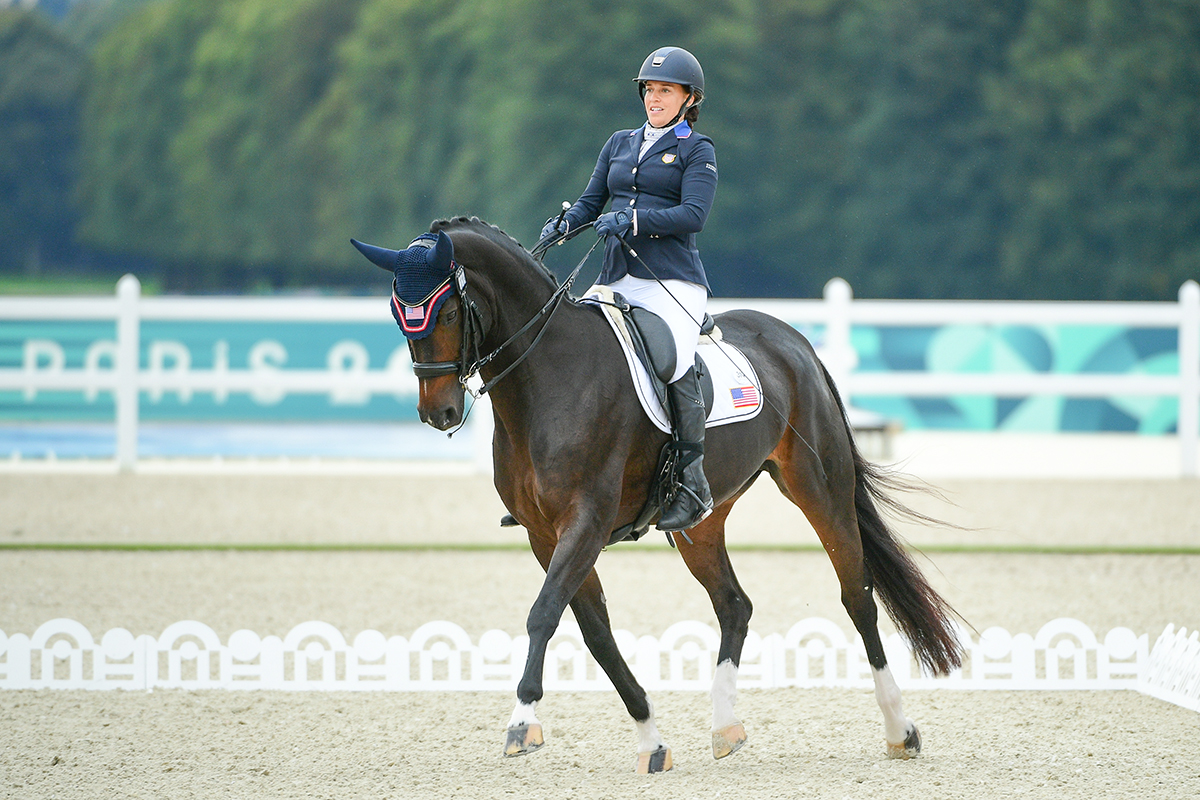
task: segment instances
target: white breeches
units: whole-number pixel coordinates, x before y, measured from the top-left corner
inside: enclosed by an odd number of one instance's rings
[[[678,380],[694,364],[700,329],[707,305],[707,290],[701,285],[681,280],[669,279],[660,282],[627,275],[608,285],[613,291],[621,294],[631,305],[644,308],[660,316],[667,324],[675,341],[676,351],[676,368],[670,382]]]

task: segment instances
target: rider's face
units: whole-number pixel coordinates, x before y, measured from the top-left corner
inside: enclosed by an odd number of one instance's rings
[[[690,97],[683,87],[679,84],[654,81],[646,81],[643,100],[648,120],[653,127],[661,128],[670,123],[678,114]]]

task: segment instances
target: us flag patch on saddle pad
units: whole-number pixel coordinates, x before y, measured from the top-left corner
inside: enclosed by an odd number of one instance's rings
[[[759,399],[758,393],[755,387],[751,385],[731,388],[730,392],[733,408],[753,407],[758,405]]]

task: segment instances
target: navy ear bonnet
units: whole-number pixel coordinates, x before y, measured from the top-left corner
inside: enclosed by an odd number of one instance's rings
[[[454,268],[452,240],[443,232],[421,234],[404,250],[396,251],[367,244],[351,239],[352,244],[366,257],[381,268],[392,271],[394,275],[391,308],[394,317],[405,336],[410,339],[423,339],[431,333],[441,305],[454,291],[452,279]]]

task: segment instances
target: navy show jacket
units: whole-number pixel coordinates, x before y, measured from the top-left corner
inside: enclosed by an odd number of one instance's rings
[[[586,189],[565,215],[571,230],[598,218],[611,196],[613,211],[628,207],[635,211],[635,228],[624,238],[654,272],[654,276],[626,252],[613,236],[606,243],[603,269],[597,283],[610,284],[627,274],[646,279],[681,279],[710,288],[696,244],[696,234],[703,228],[713,202],[718,177],[713,142],[707,137],[693,131],[686,121],[682,121],[653,144],[639,161],[644,128],[616,131],[604,145]]]

